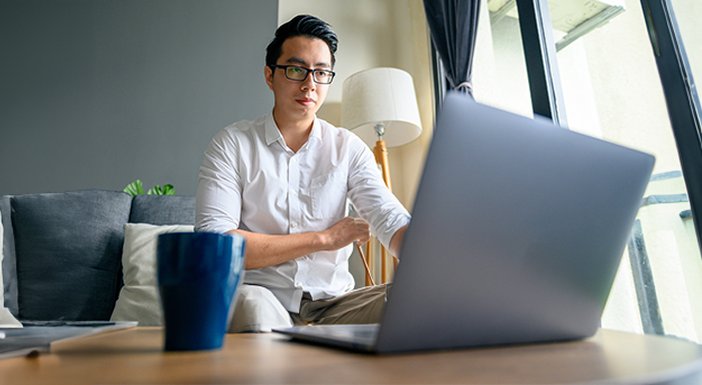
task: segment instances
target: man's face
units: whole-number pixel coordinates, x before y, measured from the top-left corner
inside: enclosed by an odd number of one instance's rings
[[[302,81],[289,80],[285,75],[285,70],[281,68],[271,68],[266,66],[264,71],[267,84],[274,94],[275,104],[274,109],[277,116],[284,119],[301,120],[312,119],[325,100],[329,85],[314,83],[312,72]],[[281,54],[276,63],[278,65],[293,65],[311,69],[332,70],[331,53],[326,43],[321,39],[302,36],[296,36],[285,40],[282,46]]]

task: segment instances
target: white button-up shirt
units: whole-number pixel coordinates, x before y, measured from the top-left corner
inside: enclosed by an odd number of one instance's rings
[[[358,137],[345,129],[338,128],[320,119],[315,119],[308,141],[296,153],[287,146],[271,114],[253,121],[241,121],[226,127],[214,137],[205,153],[199,176],[196,215],[196,231],[224,232],[238,229],[267,234],[289,234],[325,230],[348,214],[347,197],[361,217],[369,223],[373,234],[387,247],[395,232],[410,221],[409,213],[385,186],[372,153]],[[348,260],[352,250],[351,245],[339,250],[315,252],[278,265],[246,271],[244,282],[269,288],[288,311],[298,312],[303,292],[309,292],[313,299],[328,298],[342,294],[354,288],[354,280],[348,269]]]

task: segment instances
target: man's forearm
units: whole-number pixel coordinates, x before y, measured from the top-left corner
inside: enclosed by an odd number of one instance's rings
[[[242,230],[233,230],[228,233],[242,235],[246,240],[246,254],[245,269],[254,269],[277,265],[300,257],[315,252],[326,249],[323,235],[318,232],[312,232],[284,235],[272,235],[256,233]]]
[[[324,231],[282,235],[271,235],[251,232],[243,230],[233,230],[228,233],[242,235],[246,240],[246,269],[254,269],[277,265],[315,252],[326,250],[337,250],[355,241],[366,242],[369,238],[369,224],[360,219],[347,217],[342,219]]]

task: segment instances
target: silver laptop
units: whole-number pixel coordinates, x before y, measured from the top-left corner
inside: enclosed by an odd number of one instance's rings
[[[554,126],[548,120],[527,118],[482,105],[463,95],[449,93],[439,115],[401,253],[401,258],[380,324],[358,325],[305,326],[274,330],[297,339],[366,351],[382,353],[570,340],[589,337],[595,333],[653,166],[654,158],[650,155]]]

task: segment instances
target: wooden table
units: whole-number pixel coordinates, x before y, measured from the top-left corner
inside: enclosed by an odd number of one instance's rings
[[[50,354],[0,360],[0,384],[185,384],[244,383],[248,384],[317,383],[380,384],[389,383],[536,384],[611,384],[702,384],[702,346],[681,340],[603,330],[591,339],[575,342],[381,356],[360,354],[291,342],[275,334],[227,334],[224,348],[218,351],[175,353],[162,353],[162,330],[158,328],[134,328],[55,344]]]

